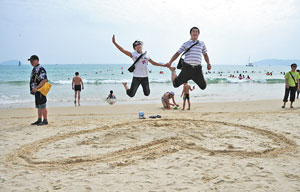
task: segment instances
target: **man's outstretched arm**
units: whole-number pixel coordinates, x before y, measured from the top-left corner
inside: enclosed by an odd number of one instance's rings
[[[166,67],[171,67],[171,64],[177,59],[180,54],[177,52],[172,56],[172,57],[168,63],[167,62]]]

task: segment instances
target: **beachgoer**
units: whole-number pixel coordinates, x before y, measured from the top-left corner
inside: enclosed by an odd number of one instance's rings
[[[299,97],[300,89],[297,89],[297,99],[299,99]],[[300,70],[296,70],[299,74],[300,75]],[[299,84],[297,84],[296,86],[297,88]],[[299,83],[300,81],[300,77],[299,78]]]
[[[170,109],[170,106],[174,106],[179,107],[179,106],[180,105],[176,104],[174,96],[176,94],[172,91],[168,92],[167,92],[162,96],[161,100],[164,108],[169,109]],[[172,99],[173,104],[168,101],[171,99]]]
[[[183,90],[181,96],[182,97],[183,95],[183,108],[182,110],[186,109],[185,108],[186,99],[188,102],[188,109],[186,110],[190,110],[190,96],[189,91],[193,91],[195,88],[195,87],[194,85],[192,89],[191,87],[188,83],[184,83]]]
[[[248,80],[251,80],[250,76],[248,74],[246,79]]]
[[[116,43],[115,39],[115,35],[113,35],[112,40],[113,44],[123,53],[131,58],[135,61],[143,54],[144,54],[139,61],[135,64],[135,68],[133,72],[133,77],[130,89],[128,88],[127,83],[124,82],[123,84],[125,88],[127,95],[131,97],[134,97],[138,88],[141,83],[145,97],[150,95],[150,90],[148,76],[148,60],[152,65],[164,67],[166,66],[162,64],[160,64],[154,61],[144,53],[142,52],[143,46],[143,42],[139,41],[135,41],[133,44],[133,49],[135,50],[134,52],[130,52],[124,49],[119,45]]]
[[[190,33],[191,39],[183,44],[179,50],[174,54],[170,60],[166,65],[171,71],[172,75],[171,77],[173,84],[174,87],[178,87],[186,82],[190,80],[193,80],[203,91],[206,87],[207,85],[203,74],[202,67],[201,62],[202,64],[202,53],[207,64],[207,70],[211,70],[211,66],[208,55],[206,47],[203,41],[198,41],[198,37],[200,33],[200,30],[196,27],[194,27],[190,29]],[[175,69],[175,67],[171,67],[172,64],[182,52],[186,50],[192,46],[193,44],[194,46],[185,54],[184,63],[182,67],[182,70],[178,76],[177,75]]]
[[[243,79],[242,75],[240,73],[238,79],[241,80]]]
[[[46,70],[39,64],[39,60],[38,56],[34,55],[33,55],[28,59],[33,67],[31,74],[30,81],[30,93],[35,96],[35,107],[37,108],[38,116],[38,120],[30,125],[37,125],[39,126],[48,124],[47,115],[47,107],[46,109],[47,98],[37,90],[39,89],[48,81],[47,76]],[[43,120],[42,122],[42,118],[43,116]]]
[[[298,65],[294,63],[292,64],[291,65],[291,71],[287,72],[285,76],[285,93],[283,101],[284,103],[282,107],[283,108],[285,108],[286,102],[288,102],[288,98],[290,94],[290,99],[291,105],[290,103],[290,108],[293,108],[293,103],[295,100],[296,91],[299,90],[299,74],[296,70],[297,66]],[[297,88],[296,86],[297,83]]]
[[[72,88],[75,92],[74,98],[75,97],[74,103],[76,107],[76,101],[78,95],[78,106],[80,106],[80,97],[81,89],[84,89],[84,85],[82,80],[80,76],[79,77],[79,72],[76,72],[72,82]]]
[[[116,96],[114,95],[112,90],[111,89],[110,93],[106,99],[116,99]]]

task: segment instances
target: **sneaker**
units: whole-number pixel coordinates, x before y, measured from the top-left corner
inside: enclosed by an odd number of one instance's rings
[[[38,120],[35,122],[30,124],[33,125],[37,125],[43,121]]]
[[[48,123],[47,119],[45,122],[45,120],[37,124],[38,126],[47,125]]]

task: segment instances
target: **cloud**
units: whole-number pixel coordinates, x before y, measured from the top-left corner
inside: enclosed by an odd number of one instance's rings
[[[193,26],[199,26],[201,30],[200,39],[206,42],[212,62],[220,64],[242,64],[251,54],[254,59],[277,58],[295,58],[299,52],[299,39],[296,32],[300,30],[299,22],[300,18],[300,2],[295,0],[246,0],[242,1],[230,0],[212,0],[208,1],[200,0],[125,0],[91,0],[87,1],[79,0],[60,1],[56,0],[0,0],[0,21],[1,27],[0,32],[1,48],[0,60],[20,58],[26,58],[33,53],[38,53],[42,55],[46,63],[128,63],[132,62],[116,50],[111,41],[112,34],[116,34],[118,42],[125,48],[131,51],[131,43],[138,38],[145,42],[145,48],[155,60],[166,62],[185,40],[189,39],[188,30]]]

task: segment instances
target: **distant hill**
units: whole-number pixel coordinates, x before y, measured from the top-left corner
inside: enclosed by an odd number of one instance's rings
[[[0,65],[19,65],[19,60],[9,60],[7,61],[1,62]]]
[[[273,59],[264,59],[266,60],[262,60],[254,62],[253,61],[253,65],[258,66],[289,66],[293,63],[297,63],[295,64],[300,65],[300,60],[289,60]]]

